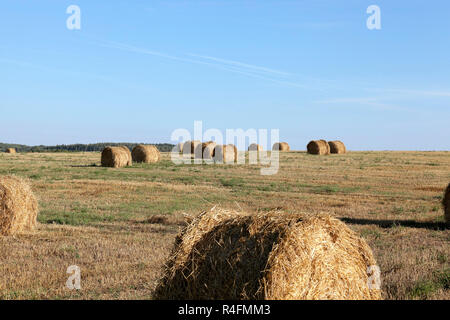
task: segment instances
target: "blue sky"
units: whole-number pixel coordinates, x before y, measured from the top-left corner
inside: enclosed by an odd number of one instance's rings
[[[314,139],[341,139],[351,150],[450,150],[450,3],[446,1],[382,1],[378,0],[314,1],[225,0],[207,1],[125,1],[1,0],[0,5],[0,142],[19,143],[33,145],[131,141],[152,143],[169,142],[172,131],[178,128],[193,130],[193,120],[202,120],[204,128],[280,129],[281,140],[288,141],[293,149],[304,149],[308,141]],[[381,30],[368,30],[366,8],[373,3],[381,8]],[[67,7],[73,4],[81,8],[81,30],[66,29]]]

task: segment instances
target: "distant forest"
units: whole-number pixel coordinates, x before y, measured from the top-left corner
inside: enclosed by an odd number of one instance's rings
[[[131,150],[140,143],[106,143],[84,144],[61,145],[51,146],[46,146],[42,145],[36,146],[30,146],[15,144],[10,144],[0,143],[0,152],[5,152],[7,148],[15,148],[17,152],[98,152],[102,151],[105,147],[110,146],[118,146],[125,145]],[[162,152],[168,152],[172,150],[174,146],[173,144],[153,144]]]

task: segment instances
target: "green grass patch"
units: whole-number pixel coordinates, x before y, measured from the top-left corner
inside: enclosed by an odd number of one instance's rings
[[[427,299],[432,294],[438,290],[442,289],[446,290],[450,289],[450,268],[449,268],[442,271],[434,272],[432,280],[419,281],[411,288],[408,295],[412,298]]]
[[[220,181],[221,185],[225,187],[241,187],[245,185],[245,183],[243,179],[241,178],[233,178],[229,179],[221,178]]]
[[[176,181],[181,182],[185,184],[189,184],[191,185],[195,184],[196,179],[195,178],[194,176],[187,176],[183,177],[177,177],[173,179]]]
[[[402,214],[404,212],[404,208],[402,207],[395,207],[392,209],[392,213],[395,214]]]

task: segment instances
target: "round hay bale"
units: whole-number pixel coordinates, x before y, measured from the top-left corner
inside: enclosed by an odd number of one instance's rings
[[[34,195],[28,182],[20,178],[12,176],[0,176],[0,235],[12,235],[35,230],[36,224],[36,220],[38,212],[38,204]]]
[[[315,215],[287,214],[272,212],[256,215],[213,208],[210,212],[206,212],[197,217],[177,236],[173,250],[166,265],[163,276],[158,283],[153,298],[159,299],[177,300],[181,299],[194,300],[212,299],[238,300],[242,299],[259,300],[304,300],[315,299],[319,300],[332,299],[382,299],[380,290],[369,285],[369,267],[377,265],[371,250],[362,238],[340,221],[326,214]]]
[[[182,149],[184,154],[194,154],[197,147],[201,142],[197,140],[193,140],[195,141],[186,141],[183,145]]]
[[[254,143],[252,144],[248,147],[248,151],[255,151],[260,152],[258,151],[263,151],[263,149],[261,145]]]
[[[7,153],[14,154],[16,153],[16,149],[14,148],[7,148],[5,152]]]
[[[236,149],[237,149],[234,145],[230,144],[226,145],[216,145],[213,150],[213,159],[215,162],[222,163],[233,163],[235,162],[237,157],[236,153]]]
[[[175,146],[175,150],[173,151],[180,153],[184,152],[183,151],[183,147],[184,143],[179,143]]]
[[[448,224],[450,224],[450,184],[449,184],[446,189],[444,195],[442,203],[444,208],[444,214],[445,222]]]
[[[123,167],[129,165],[131,161],[130,156],[126,150],[122,147],[106,147],[102,152],[101,159],[101,163],[103,167],[111,167],[118,168]]]
[[[284,142],[274,143],[272,150],[276,151],[277,149],[278,151],[285,152],[290,151],[290,147],[288,143]]]
[[[212,141],[207,141],[209,142],[204,142],[200,144],[197,144],[194,153],[197,158],[200,156],[201,158],[205,159],[209,159],[209,160],[213,158],[214,149],[217,144],[216,143]]]
[[[326,148],[326,154],[330,154],[331,151],[330,146],[326,140],[320,139],[322,140],[318,140],[322,142],[322,144],[324,144]]]
[[[336,140],[338,141],[329,141],[328,144],[330,148],[330,153],[335,154],[342,154],[346,153],[346,148],[343,142]]]
[[[238,158],[238,151],[237,147],[233,144],[229,144],[226,146],[230,146],[228,147],[233,148],[234,156],[234,162],[236,162],[237,164]]]
[[[132,158],[134,162],[143,163],[155,163],[159,161],[160,159],[160,153],[158,149],[154,146],[152,145],[139,145],[135,147],[134,146],[132,153]]]
[[[131,152],[127,146],[120,146],[120,148],[122,148],[126,151],[128,158],[128,160],[126,166],[132,166],[132,156]]]
[[[307,146],[307,151],[309,154],[320,155],[326,155],[330,154],[330,147],[326,140],[314,140],[312,141],[310,141]]]

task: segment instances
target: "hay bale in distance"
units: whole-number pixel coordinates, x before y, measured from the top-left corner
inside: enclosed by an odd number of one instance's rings
[[[103,167],[111,167],[118,168],[130,165],[131,159],[131,155],[130,157],[129,150],[128,151],[123,147],[106,147],[102,152],[101,159],[101,163]]]
[[[331,152],[331,150],[330,146],[326,140],[320,139],[322,140],[318,140],[320,141],[325,145],[326,149],[326,153],[328,156]]]
[[[16,149],[14,148],[7,148],[5,152],[7,153],[14,154],[16,153]]]
[[[128,160],[126,166],[132,166],[132,156],[131,152],[127,146],[120,146],[120,148],[122,148],[126,151],[128,158]]]
[[[444,195],[442,203],[444,208],[444,214],[445,222],[448,224],[450,224],[450,184],[449,184],[446,189]]]
[[[272,150],[276,151],[277,149],[278,151],[285,152],[290,151],[290,147],[288,143],[284,142],[274,143]]]
[[[342,299],[381,299],[380,289],[368,287],[368,267],[377,265],[371,250],[362,238],[340,221],[326,214],[314,215],[285,214],[280,212],[273,212],[255,215],[213,208],[210,212],[206,212],[197,217],[177,236],[173,250],[162,278],[159,282],[154,294],[155,299],[177,300],[181,299],[194,300],[212,299],[216,300],[265,299],[271,300]]]
[[[248,151],[255,151],[259,152],[264,150],[263,149],[261,145],[255,143],[251,144],[248,148]]]
[[[197,140],[192,140],[194,141],[187,141],[183,144],[182,151],[183,149],[183,154],[194,154],[197,147],[201,142]]]
[[[346,152],[346,148],[343,142],[337,140],[335,141],[329,141],[328,144],[330,148],[330,153],[335,154],[345,154]]]
[[[198,158],[201,156],[201,158],[211,160],[213,157],[214,149],[217,144],[213,141],[207,141],[209,142],[204,142],[200,144],[197,144],[194,151],[195,156]]]
[[[12,235],[35,230],[36,224],[36,220],[38,212],[38,204],[34,195],[28,182],[20,178],[12,176],[0,176],[0,235]]]
[[[160,153],[158,149],[154,146],[152,145],[137,145],[137,146],[133,148],[132,155],[132,159],[134,162],[143,163],[155,163],[159,161],[160,159]]]
[[[310,141],[307,146],[307,151],[309,154],[320,155],[326,155],[330,154],[330,147],[327,142],[328,141],[322,140],[312,140],[314,141]]]
[[[236,152],[237,148],[233,145],[231,144],[227,144],[229,145],[217,145],[214,147],[213,156],[213,160],[219,163],[234,163],[236,160],[237,156]]]
[[[175,152],[182,153],[183,151],[183,147],[184,143],[178,143],[175,148]]]
[[[237,164],[238,160],[238,151],[237,147],[233,144],[228,144],[228,146],[233,148],[234,152],[234,162],[236,162]]]

